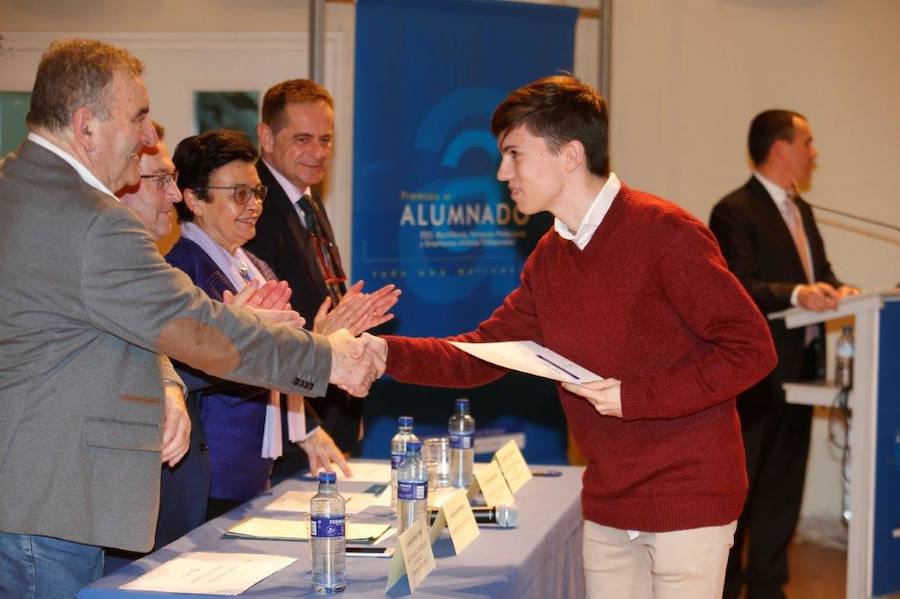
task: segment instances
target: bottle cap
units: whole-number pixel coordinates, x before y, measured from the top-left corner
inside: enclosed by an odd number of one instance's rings
[[[853,326],[849,325],[845,325],[842,330],[843,334],[849,335],[853,333]]]
[[[409,416],[400,416],[398,419],[399,426],[406,427],[412,427],[414,422],[413,417]]]
[[[336,473],[333,471],[321,471],[318,476],[318,481],[328,483],[336,483]]]
[[[465,398],[460,398],[455,400],[455,407],[457,411],[468,411],[469,407],[469,400]]]
[[[421,450],[421,442],[417,440],[406,441],[406,453],[419,453]]]

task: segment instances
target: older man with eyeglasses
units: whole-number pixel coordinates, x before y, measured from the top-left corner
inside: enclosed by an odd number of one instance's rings
[[[29,136],[0,166],[0,354],[0,597],[42,598],[71,597],[102,573],[103,545],[144,552],[153,546],[159,495],[159,464],[165,458],[163,440],[171,422],[165,412],[160,353],[221,377],[308,395],[321,395],[330,381],[362,396],[383,369],[386,346],[377,338],[354,338],[345,330],[326,337],[262,322],[258,316],[211,301],[181,273],[164,264],[143,225],[111,192],[139,182],[139,150],[159,142],[148,116],[150,104],[143,78],[143,64],[128,52],[95,40],[67,40],[52,44],[38,65],[27,121]]]
[[[128,187],[119,192],[120,202],[135,211],[145,224],[152,237],[157,241],[171,232],[173,224],[174,205],[183,200],[176,183],[178,174],[173,163],[167,146],[163,139],[166,130],[158,123],[152,123],[160,140],[155,146],[146,147],[142,150],[139,164],[140,180],[136,186]]]

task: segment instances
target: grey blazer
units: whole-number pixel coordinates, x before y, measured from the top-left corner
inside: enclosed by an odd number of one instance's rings
[[[180,271],[163,261],[141,222],[125,207],[85,183],[68,163],[42,147],[27,140],[0,165],[0,531],[51,536],[77,542],[141,551],[152,548],[158,507],[162,405],[161,353],[223,378],[310,396],[324,395],[332,362],[327,339],[307,332],[267,326],[252,314],[213,302]]]

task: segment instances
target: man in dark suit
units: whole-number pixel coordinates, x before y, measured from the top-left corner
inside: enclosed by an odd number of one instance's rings
[[[834,309],[841,298],[859,291],[840,282],[833,273],[810,207],[796,192],[809,184],[817,155],[809,123],[798,113],[785,110],[767,110],[753,118],[747,142],[755,171],[746,184],[717,202],[709,222],[731,270],[737,275],[763,314],[796,306],[815,311]],[[768,321],[780,362],[772,374],[738,398],[750,486],[747,502],[737,529],[726,576],[725,598],[736,598],[746,582],[749,599],[785,597],[781,588],[788,578],[786,551],[798,519],[802,500],[811,425],[811,407],[786,404],[782,387],[783,382],[824,378],[824,327],[820,325],[788,331],[783,320]],[[746,568],[742,566],[743,538],[750,538]]]
[[[94,40],[71,40],[52,44],[38,66],[27,122],[29,137],[0,167],[0,430],[0,596],[28,598],[71,597],[101,574],[104,546],[144,552],[152,547],[158,509],[161,460],[176,463],[187,448],[190,424],[183,404],[169,408],[170,396],[163,391],[162,353],[215,376],[295,393],[322,395],[330,382],[360,396],[383,370],[387,346],[371,336],[355,339],[346,330],[324,337],[282,325],[267,325],[251,312],[211,301],[184,276],[163,261],[141,220],[129,209],[119,204],[111,192],[139,182],[139,150],[158,141],[150,120],[142,63],[124,50]],[[166,448],[162,442],[176,438],[178,447]]]
[[[328,300],[337,312],[331,318],[348,318],[344,325],[356,334],[389,320],[393,316],[388,312],[399,294],[391,284],[371,294],[371,307],[364,315],[353,317],[353,301],[360,299],[361,282],[347,290],[345,275],[331,225],[317,191],[313,189],[322,183],[331,159],[334,123],[333,99],[326,89],[313,81],[296,79],[280,82],[265,93],[262,109],[262,121],[257,128],[262,154],[257,166],[261,182],[269,188],[262,215],[258,221],[256,237],[246,244],[247,248],[271,267],[279,279],[286,280],[292,289],[291,304],[306,320],[308,327],[312,328],[323,301]],[[324,427],[342,452],[352,453],[362,437],[362,402],[332,385],[325,398],[311,401]],[[307,467],[306,456],[292,444],[287,444],[273,471],[273,483]],[[307,450],[312,469],[318,466],[314,451]]]

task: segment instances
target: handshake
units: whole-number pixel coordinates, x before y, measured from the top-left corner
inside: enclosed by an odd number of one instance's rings
[[[363,332],[392,319],[393,315],[390,311],[399,298],[400,292],[394,285],[387,285],[372,293],[363,293],[363,282],[359,281],[350,287],[337,306],[332,306],[330,298],[324,301],[315,318],[313,331],[328,337],[332,350],[332,361],[329,382],[358,397],[367,395],[371,384],[384,373],[388,347],[384,340]],[[286,282],[270,281],[260,286],[252,282],[236,295],[225,290],[223,302],[232,306],[249,308],[260,318],[270,323],[302,328],[306,322],[299,314],[292,310],[289,302],[291,291]]]
[[[372,383],[384,373],[387,359],[387,345],[384,339],[365,333],[356,338],[346,329],[341,329],[328,335],[332,350],[332,362],[329,382],[336,385],[353,396],[363,397],[367,394]]]

